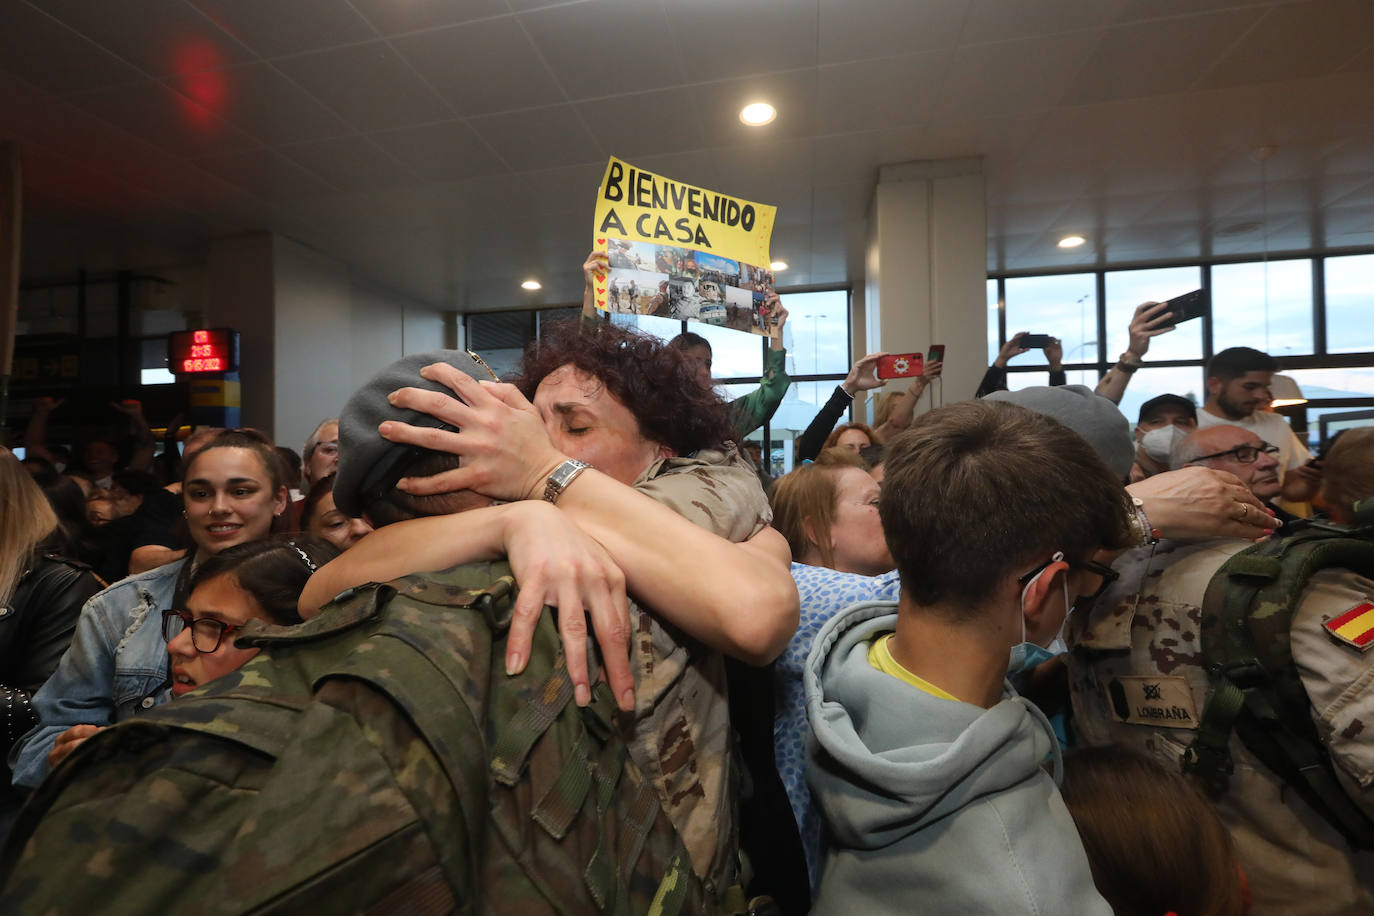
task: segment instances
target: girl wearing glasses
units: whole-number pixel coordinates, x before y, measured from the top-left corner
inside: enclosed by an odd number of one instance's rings
[[[302,622],[297,612],[298,598],[312,572],[339,554],[333,546],[309,537],[250,541],[225,550],[208,559],[195,572],[185,607],[162,611],[163,634],[172,661],[172,696],[180,696],[241,667],[257,653],[257,649],[235,647],[234,639],[249,621],[259,620],[269,624],[290,625]]]
[[[193,571],[217,554],[233,546],[267,537],[276,519],[285,511],[287,496],[281,463],[267,438],[253,430],[234,430],[221,433],[187,458],[181,485],[187,527],[195,547],[192,556],[122,580],[91,598],[84,607],[71,644],[54,674],[31,699],[40,721],[11,751],[15,785],[31,788],[83,741],[100,729],[162,703],[171,697],[168,660],[160,609],[185,606]]]

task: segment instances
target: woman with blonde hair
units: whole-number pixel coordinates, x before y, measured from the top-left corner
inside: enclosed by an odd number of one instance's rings
[[[825,623],[843,608],[863,600],[895,600],[900,585],[877,511],[879,483],[867,472],[858,453],[836,448],[821,452],[822,460],[803,466],[778,479],[770,493],[774,525],[788,541],[794,560],[790,568],[800,596],[800,623],[796,633],[774,666],[774,755],[796,819],[813,882],[819,875],[820,816],[812,807],[804,775],[805,745],[808,733],[802,671],[813,640]]]
[[[29,700],[55,670],[70,641],[84,602],[104,586],[85,565],[45,551],[58,528],[58,519],[42,491],[16,457],[5,448],[0,450],[0,556],[0,706],[5,707],[0,718],[0,740],[7,755],[9,748],[38,721]],[[7,766],[0,794],[0,836],[7,832],[9,820],[22,799],[11,788]]]

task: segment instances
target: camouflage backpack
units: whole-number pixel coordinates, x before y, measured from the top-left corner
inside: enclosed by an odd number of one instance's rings
[[[542,614],[526,672],[516,678],[504,675],[504,651],[515,586],[505,564],[475,564],[358,589],[303,626],[256,628],[237,643],[270,649],[203,690],[97,734],[83,745],[39,788],[14,827],[0,865],[0,913],[67,913],[648,913],[709,912],[714,909],[653,789],[630,758],[613,720],[617,713],[608,687],[598,683],[588,709],[576,707],[552,615]]]
[[[1213,575],[1202,605],[1201,645],[1213,686],[1192,743],[1183,755],[1184,770],[1197,775],[1204,789],[1214,796],[1224,792],[1234,767],[1228,746],[1232,730],[1255,756],[1278,775],[1357,849],[1374,849],[1374,824],[1349,801],[1337,780],[1333,764],[1311,718],[1311,705],[1292,656],[1290,634],[1292,619],[1311,576],[1326,568],[1343,568],[1374,579],[1374,499],[1359,505],[1355,526],[1345,527],[1308,519],[1289,527],[1284,535],[1261,542],[1234,555]]]

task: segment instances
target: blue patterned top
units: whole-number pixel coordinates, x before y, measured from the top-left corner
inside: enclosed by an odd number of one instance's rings
[[[810,736],[802,676],[803,668],[815,638],[825,623],[841,611],[857,603],[867,601],[897,601],[900,586],[896,570],[875,578],[793,562],[791,570],[800,595],[800,622],[796,633],[775,665],[775,703],[774,738],[776,762],[800,832],[813,888],[818,880],[820,828],[820,817],[813,809],[805,777],[806,743]]]

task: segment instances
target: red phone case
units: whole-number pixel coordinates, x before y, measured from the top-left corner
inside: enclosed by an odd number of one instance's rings
[[[892,354],[880,358],[877,364],[877,377],[881,379],[887,379],[923,376],[923,356],[918,353],[907,353],[905,354]]]

